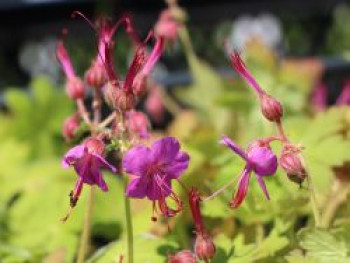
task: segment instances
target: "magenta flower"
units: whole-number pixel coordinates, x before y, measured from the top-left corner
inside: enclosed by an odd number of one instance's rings
[[[346,105],[350,104],[350,80],[348,80],[346,81],[341,93],[338,97],[336,101],[336,105],[340,106],[342,105]]]
[[[78,180],[77,181],[73,192],[71,196],[71,206],[74,207],[79,197],[84,183],[91,185],[96,185],[103,191],[108,191],[108,187],[103,178],[100,169],[105,167],[113,172],[117,172],[116,171],[115,167],[110,164],[103,158],[102,154],[104,150],[104,145],[102,141],[98,139],[94,138],[89,138],[85,143],[76,146],[70,149],[65,155],[62,161],[62,167],[67,168],[73,166],[78,176]]]
[[[311,97],[311,101],[314,108],[317,112],[319,112],[324,111],[327,107],[327,100],[328,92],[327,87],[325,84],[325,83],[320,82],[319,84],[318,82],[314,89]]]
[[[156,209],[155,203],[157,203],[162,214],[168,217],[172,216],[181,211],[181,206],[182,204],[179,198],[173,191],[171,185],[171,180],[178,180],[179,178],[187,168],[189,163],[189,157],[187,153],[180,151],[180,144],[175,138],[169,137],[165,137],[156,141],[150,148],[142,145],[136,146],[130,149],[125,155],[122,162],[123,167],[127,173],[133,175],[133,179],[129,184],[127,188],[126,195],[132,198],[145,198],[145,197],[154,202],[154,209]],[[177,209],[173,210],[168,207],[165,201],[165,197],[171,197],[177,204]]]
[[[256,174],[256,178],[267,200],[269,200],[269,195],[267,191],[266,186],[263,180],[263,176],[271,176],[276,172],[278,164],[276,155],[272,151],[269,146],[269,141],[265,140],[259,140],[255,142],[248,148],[247,153],[238,146],[229,138],[227,136],[223,136],[220,142],[232,150],[246,161],[246,165],[239,180],[238,185],[238,190],[233,200],[231,201],[230,206],[234,208],[238,207],[243,201],[247,193],[250,177],[252,171]]]

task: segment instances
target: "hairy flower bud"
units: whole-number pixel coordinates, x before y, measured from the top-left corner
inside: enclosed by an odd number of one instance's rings
[[[67,93],[69,98],[76,100],[77,99],[81,99],[83,98],[85,94],[84,89],[84,85],[81,79],[77,77],[73,77],[68,79],[66,85],[66,91]]]
[[[286,172],[289,179],[294,182],[300,184],[304,181],[307,175],[307,173],[302,161],[298,153],[292,152],[282,152],[280,159],[280,164],[284,171]]]
[[[85,76],[85,80],[88,85],[93,88],[100,88],[107,82],[108,78],[106,71],[103,64],[102,64],[97,61],[93,61],[91,64],[90,68],[86,71]]]
[[[214,256],[216,252],[216,248],[215,245],[212,240],[211,237],[205,234],[204,235],[200,234],[198,234],[195,243],[195,252],[197,256],[200,260],[208,261],[212,259]]]
[[[169,256],[168,261],[168,263],[196,263],[197,261],[196,256],[189,250],[183,250],[173,255]]]
[[[105,99],[109,106],[113,108],[124,112],[133,109],[136,103],[136,100],[134,95],[130,92],[126,91],[115,84],[108,82],[105,88]]]
[[[68,141],[74,138],[75,134],[79,127],[79,122],[78,118],[74,115],[72,116],[68,116],[70,117],[66,118],[63,124],[62,131],[62,133],[65,139]]]
[[[134,95],[139,97],[143,95],[144,95],[147,89],[147,76],[141,73],[137,75],[136,76],[133,82],[133,86],[132,90]]]
[[[261,110],[266,119],[267,119],[272,122],[279,122],[281,118],[283,115],[283,108],[281,104],[276,99],[269,95],[265,93],[260,94]]]
[[[162,100],[162,96],[160,91],[158,87],[153,87],[148,96],[145,103],[145,107],[147,111],[150,115],[156,122],[160,122],[162,120],[165,113],[165,108]]]
[[[105,149],[105,145],[103,141],[100,139],[92,137],[91,137],[87,139],[86,139],[84,143],[84,144],[87,148],[89,153],[93,153],[95,154],[102,155]]]
[[[131,133],[135,133],[136,134],[141,138],[147,138],[149,137],[148,130],[150,123],[147,116],[142,112],[135,111],[131,111],[127,113],[127,120],[126,125]]]

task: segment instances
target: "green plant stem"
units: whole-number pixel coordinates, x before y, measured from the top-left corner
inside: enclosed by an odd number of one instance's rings
[[[321,218],[318,204],[317,203],[316,197],[313,184],[312,179],[310,175],[310,173],[307,177],[308,183],[309,186],[308,186],[310,194],[310,200],[313,212],[315,223],[315,227],[321,227]]]
[[[322,227],[327,228],[331,225],[333,219],[338,209],[343,203],[347,201],[347,196],[349,195],[350,191],[350,185],[347,183],[336,182],[336,186],[330,199],[324,210],[324,212],[322,215],[322,221],[321,223]]]
[[[90,189],[89,196],[87,204],[87,206],[84,218],[83,231],[81,236],[80,245],[77,258],[77,263],[84,263],[85,257],[87,251],[89,246],[90,234],[90,229],[92,212],[93,208],[94,196],[94,188],[93,185]]]
[[[131,212],[130,203],[130,199],[124,194],[125,217],[126,221],[127,241],[128,259],[128,263],[133,263],[133,230]],[[125,194],[127,186],[128,182],[128,179],[126,175],[123,176],[124,184],[124,192]]]

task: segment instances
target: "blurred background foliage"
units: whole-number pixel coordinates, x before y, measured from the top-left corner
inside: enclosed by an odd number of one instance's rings
[[[324,69],[319,60],[307,57],[291,59],[282,56],[283,50],[270,47],[257,38],[245,44],[244,59],[259,83],[271,94],[278,98],[285,107],[285,120],[286,130],[291,140],[305,147],[304,154],[312,177],[319,206],[323,214],[323,224],[332,229],[312,229],[313,221],[310,207],[308,185],[299,186],[290,182],[285,173],[279,169],[274,177],[265,179],[272,201],[266,202],[257,184],[253,181],[246,200],[240,209],[232,210],[227,206],[235,189],[234,185],[215,199],[205,202],[202,208],[206,224],[211,231],[218,249],[213,263],[226,262],[288,262],[293,263],[312,262],[350,262],[350,234],[349,223],[350,211],[347,197],[350,191],[349,175],[350,151],[349,131],[350,123],[350,109],[346,106],[341,107],[331,106],[324,112],[316,112],[310,101],[311,94]],[[37,74],[32,76],[28,89],[6,87],[2,97],[6,105],[0,115],[0,260],[5,263],[16,262],[73,262],[78,245],[87,197],[84,191],[79,204],[66,224],[60,222],[69,204],[68,195],[76,179],[73,170],[63,170],[60,166],[61,156],[71,146],[63,141],[61,134],[61,126],[65,117],[74,111],[73,105],[66,96],[61,85],[56,84],[51,78]],[[193,82],[173,85],[168,95],[181,105],[181,110],[165,120],[164,129],[155,131],[153,136],[170,135],[180,139],[184,148],[191,156],[190,168],[183,177],[184,185],[197,185],[204,196],[209,195],[241,172],[244,163],[217,143],[221,134],[226,133],[245,147],[250,141],[273,134],[273,127],[261,117],[260,109],[254,94],[247,87],[245,83],[232,74],[219,74],[218,67],[228,67],[229,62],[222,49],[223,40],[232,30],[229,22],[223,22],[214,30],[191,28],[189,32],[182,31],[178,42],[168,50],[163,59],[163,66],[168,69],[183,64]],[[194,235],[185,195],[182,188],[178,187],[185,204],[183,213],[169,222],[173,230],[169,233],[165,221],[151,222],[151,204],[144,200],[132,200],[135,233],[136,262],[165,262],[168,254],[181,249],[191,247]],[[122,182],[118,176],[106,173],[105,177],[110,189],[108,193],[96,192],[92,228],[92,241],[88,262],[116,262],[121,254],[125,253],[125,240],[122,197]],[[335,54],[349,56],[350,31],[349,6],[340,6],[333,12],[333,21],[326,34],[326,40],[318,50],[323,55]],[[298,55],[307,54],[312,45],[307,31],[301,22],[286,25],[285,38],[287,51]],[[72,42],[68,46],[79,73],[83,74],[95,52],[93,43],[85,45]],[[116,66],[119,72],[124,73],[131,53],[129,42],[124,36],[118,35],[116,47]],[[281,150],[274,145],[276,152]]]

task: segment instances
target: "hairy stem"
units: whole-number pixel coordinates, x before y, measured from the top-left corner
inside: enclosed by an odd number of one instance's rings
[[[83,228],[80,243],[80,245],[77,258],[77,263],[84,263],[87,250],[88,250],[90,237],[90,229],[92,212],[94,199],[94,188],[95,187],[91,186],[85,214]]]
[[[88,112],[84,104],[84,103],[83,99],[77,99],[76,101],[79,114],[84,121],[84,122],[90,126],[91,124],[91,120],[90,120]]]
[[[101,120],[102,101],[102,94],[100,89],[95,89],[94,92],[94,96],[92,104],[93,112],[93,118],[94,125],[97,125]]]

